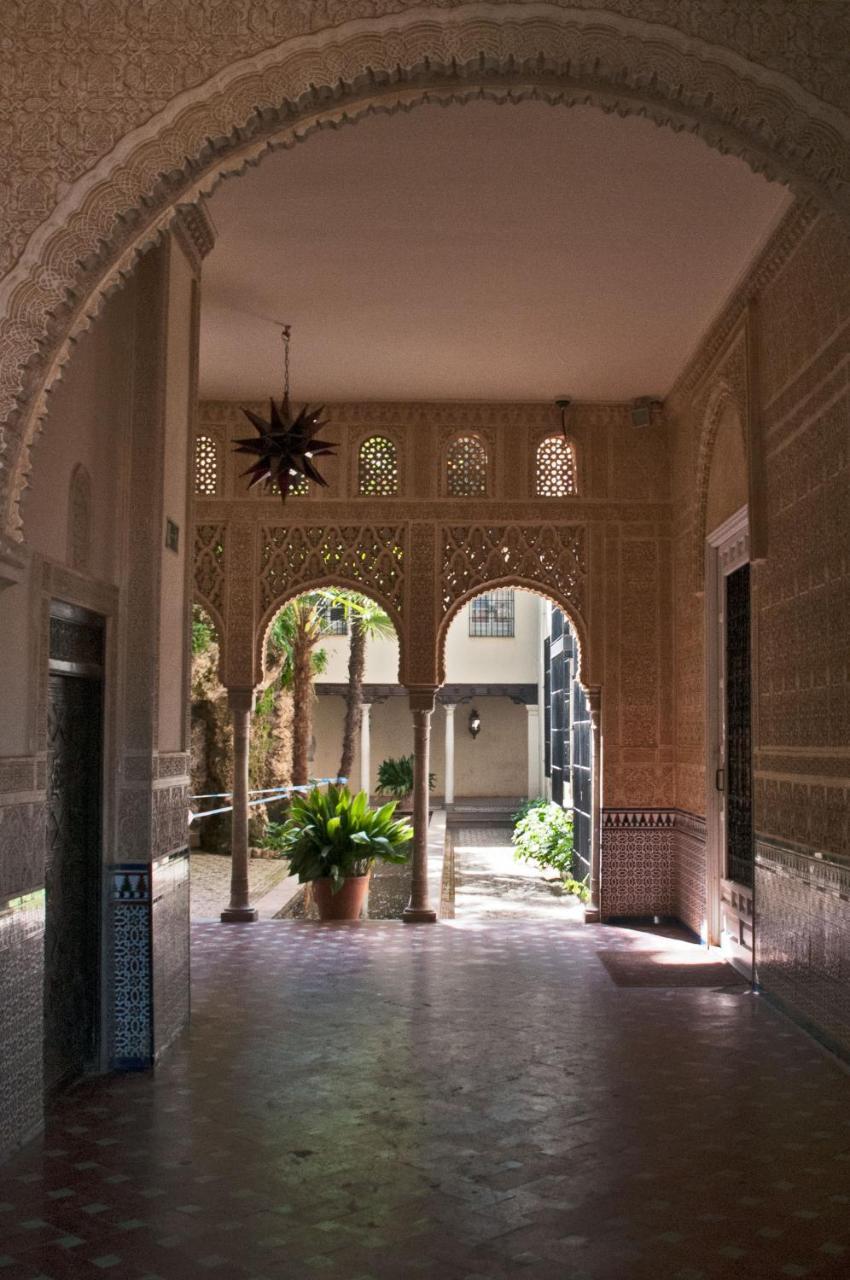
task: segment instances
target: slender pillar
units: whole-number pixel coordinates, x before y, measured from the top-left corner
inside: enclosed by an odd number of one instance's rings
[[[230,906],[221,913],[222,922],[252,922],[258,919],[257,910],[249,905],[249,881],[248,877],[249,857],[248,829],[249,819],[249,778],[248,774],[251,715],[253,693],[252,689],[229,689],[228,695],[233,731],[233,776],[231,858],[232,863]]]
[[[436,911],[430,906],[428,891],[428,838],[430,747],[430,722],[434,704],[434,688],[426,690],[410,691],[409,698],[414,730],[414,773],[413,814],[414,834],[410,901],[403,913],[403,921],[411,923],[436,923]]]
[[[538,703],[526,704],[527,720],[527,798],[532,799],[540,795],[540,777],[541,771],[539,717]]]
[[[454,804],[455,790],[455,704],[447,702],[444,706],[445,716],[445,769],[444,802],[446,807]]]
[[[370,747],[371,743],[370,730],[370,721],[371,703],[364,702],[361,707],[360,738],[360,790],[365,791],[368,797],[370,793],[371,770]]]
[[[590,898],[585,908],[585,922],[589,923],[598,922],[601,918],[600,890],[601,854],[602,737],[601,730],[601,689],[597,687],[587,689],[587,696],[591,721],[592,753],[591,793],[592,797],[591,817],[592,821],[591,830]]]

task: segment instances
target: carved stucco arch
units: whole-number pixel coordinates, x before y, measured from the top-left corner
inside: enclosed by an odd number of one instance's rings
[[[711,386],[702,415],[702,423],[695,475],[695,509],[693,539],[691,555],[694,589],[695,593],[703,593],[705,585],[705,544],[708,531],[706,527],[709,490],[712,464],[719,427],[726,411],[730,408],[736,414],[742,435],[742,441],[746,454],[746,408],[730,382],[724,379],[718,379]]]
[[[589,652],[586,623],[572,602],[564,598],[558,593],[536,582],[514,574],[493,579],[475,587],[460,597],[442,614],[437,631],[438,654],[437,669],[440,683],[445,683],[446,649],[448,633],[454,620],[462,609],[474,599],[489,592],[501,589],[522,590],[548,601],[563,612],[574,632],[577,642],[577,664],[576,673],[579,682],[587,692],[587,663],[586,656]]]
[[[265,669],[265,655],[268,633],[274,619],[286,604],[310,592],[331,588],[343,589],[370,598],[388,614],[394,626],[399,649],[399,672],[403,671],[406,648],[406,640],[402,615],[394,603],[385,598],[379,591],[364,583],[337,574],[322,578],[318,578],[306,584],[301,583],[284,592],[269,605],[258,621],[255,634],[255,652],[256,670],[261,679]]]
[[[230,66],[197,87],[180,94],[141,127],[127,135],[65,193],[58,205],[31,237],[15,267],[0,284],[0,421],[4,421],[0,537],[21,541],[20,502],[30,468],[29,451],[47,409],[47,395],[69,357],[72,338],[89,325],[102,300],[131,270],[138,254],[163,234],[181,203],[193,203],[226,175],[256,162],[271,147],[290,147],[317,128],[339,126],[375,112],[396,112],[424,102],[463,102],[484,97],[504,103],[533,97],[554,104],[587,104],[695,133],[716,149],[740,155],[756,171],[789,184],[797,194],[850,216],[850,123],[844,114],[807,91],[787,75],[760,66],[733,51],[661,25],[610,12],[528,3],[462,4],[452,9],[412,9],[400,14],[351,21],[317,33],[294,37]]]

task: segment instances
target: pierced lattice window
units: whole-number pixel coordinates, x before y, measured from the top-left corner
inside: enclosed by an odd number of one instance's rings
[[[509,588],[489,592],[475,598],[471,601],[469,609],[469,637],[512,638],[515,634],[515,610],[514,591]]]
[[[452,441],[447,449],[446,468],[446,487],[449,496],[481,496],[487,493],[487,452],[481,440],[475,436],[461,436]]]
[[[392,495],[398,493],[398,467],[396,446],[392,440],[376,434],[364,440],[360,447],[358,461],[358,492],[362,495]]]
[[[195,451],[195,467],[194,490],[195,494],[205,496],[215,496],[218,490],[219,470],[218,443],[213,437],[206,435],[200,435],[196,438]]]
[[[297,481],[290,486],[287,492],[288,496],[306,496],[309,492],[309,481],[303,474]],[[263,489],[262,486],[258,486],[261,496],[269,495],[279,497],[281,492],[280,487],[274,480],[267,489]]]
[[[561,497],[577,493],[575,451],[573,445],[560,435],[553,435],[545,438],[538,444],[536,462],[536,492],[537,496]]]

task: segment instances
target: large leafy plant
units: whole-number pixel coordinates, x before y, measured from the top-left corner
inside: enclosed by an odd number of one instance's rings
[[[563,878],[571,877],[573,869],[573,812],[551,802],[539,801],[521,811],[512,836],[517,858],[534,862],[543,868],[552,868]]]
[[[396,758],[389,758],[381,762],[378,769],[378,794],[394,796],[397,801],[406,798],[414,791],[414,759],[412,755]],[[435,782],[435,774],[429,773],[429,788],[433,789]]]
[[[393,818],[397,802],[391,801],[377,809],[370,809],[365,791],[352,795],[345,787],[330,785],[325,792],[316,788],[293,796],[288,817],[282,829],[280,842],[283,853],[289,860],[291,873],[297,875],[300,883],[326,878],[332,879],[334,894],[341,886],[345,878],[366,875],[376,860],[397,863],[405,862],[409,855],[407,847],[414,834],[408,821]]]

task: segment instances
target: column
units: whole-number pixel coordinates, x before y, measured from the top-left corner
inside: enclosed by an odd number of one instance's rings
[[[452,703],[446,703],[444,707],[445,715],[445,769],[444,804],[446,808],[454,804],[455,796],[454,792],[455,776],[454,755],[455,751],[455,726],[454,721],[456,706]]]
[[[248,877],[249,857],[248,827],[249,821],[249,754],[251,715],[253,693],[252,689],[229,689],[228,700],[231,711],[233,731],[233,775],[231,861],[231,895],[229,907],[221,912],[221,921],[230,923],[251,922],[258,920],[257,910],[249,905],[249,881]]]
[[[360,738],[360,790],[365,791],[368,797],[370,793],[371,771],[370,748],[371,744],[370,733],[370,723],[371,703],[365,702],[361,705]]]
[[[403,921],[410,923],[436,923],[436,911],[429,905],[428,886],[428,836],[430,745],[430,720],[434,705],[435,688],[427,690],[410,691],[409,699],[414,731],[414,773],[413,818],[414,831],[410,901],[403,913]]]
[[[601,804],[602,782],[601,703],[601,688],[597,687],[587,688],[587,697],[591,722],[592,742],[592,760],[591,783],[592,805],[590,892],[590,898],[585,908],[585,923],[598,922],[601,918],[600,894],[601,850]]]
[[[530,800],[539,795],[541,790],[540,723],[538,703],[526,704],[527,722],[527,795]]]

